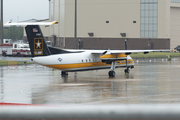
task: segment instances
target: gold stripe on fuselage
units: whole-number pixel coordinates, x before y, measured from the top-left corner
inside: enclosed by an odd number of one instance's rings
[[[49,65],[44,65],[44,66],[56,69],[64,70],[67,69],[81,68],[90,67],[97,67],[104,66],[108,66],[111,64],[107,64],[102,62],[90,62],[86,63],[82,63],[70,64],[63,64]],[[124,60],[122,61],[118,61],[116,62],[118,66],[119,65],[124,65],[122,64],[126,65],[126,61]],[[131,64],[135,62],[131,59],[129,60],[127,60],[127,64]]]

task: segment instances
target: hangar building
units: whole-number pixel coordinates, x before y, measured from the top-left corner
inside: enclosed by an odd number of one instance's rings
[[[44,35],[46,39],[52,41],[52,45],[63,48],[73,48],[94,49],[125,49],[125,45],[124,41],[127,40],[128,49],[172,49],[179,45],[180,45],[180,0],[77,0],[77,5],[75,4],[75,0],[49,0],[49,21],[58,21],[59,23],[55,25],[48,27],[43,27],[41,31],[45,31]],[[75,32],[75,7],[77,10],[76,14],[77,18],[77,27]],[[75,34],[77,35],[77,40],[74,39]]]

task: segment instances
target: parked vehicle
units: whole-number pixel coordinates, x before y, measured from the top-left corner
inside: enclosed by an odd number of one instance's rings
[[[174,48],[174,52],[175,52],[179,51],[180,53],[180,45],[178,45],[178,46]]]
[[[29,44],[19,43],[3,43],[5,44],[0,44],[0,54],[5,57],[8,56],[15,56],[19,57],[24,56],[31,56],[30,47],[29,49]]]

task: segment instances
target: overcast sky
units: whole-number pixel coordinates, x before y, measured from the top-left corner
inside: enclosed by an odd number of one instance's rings
[[[32,19],[34,18],[35,19],[48,19],[49,17],[49,0],[3,0],[3,3],[4,17],[3,21],[4,23],[11,20],[9,19],[12,19],[12,22],[17,22],[18,20],[21,21]]]

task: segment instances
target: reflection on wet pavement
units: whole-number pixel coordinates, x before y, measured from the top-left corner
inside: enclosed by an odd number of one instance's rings
[[[29,65],[28,67],[24,66],[18,66],[18,68],[9,68],[8,70],[6,66],[0,67],[0,102],[20,103],[41,104],[59,105],[72,104],[85,105],[90,104],[133,104],[156,103],[180,103],[180,88],[179,90],[180,82],[180,60],[175,60],[170,62],[166,61],[140,61],[135,63],[135,68],[130,71],[130,74],[124,74],[124,68],[116,69],[116,78],[108,78],[108,70],[90,71],[71,73],[67,76],[61,76],[60,71],[40,66]]]

